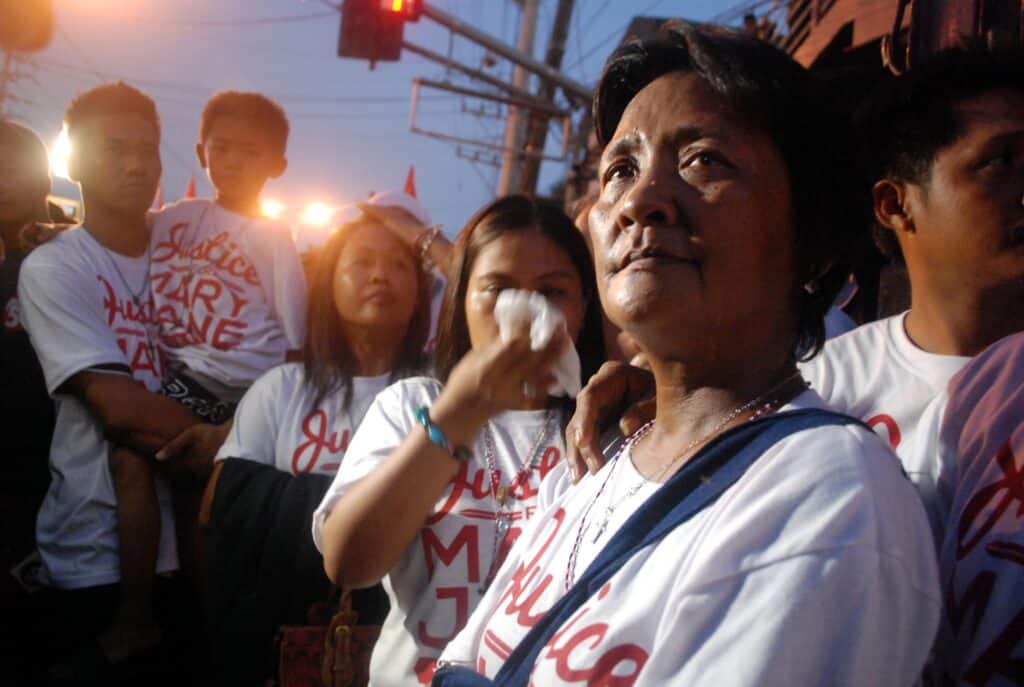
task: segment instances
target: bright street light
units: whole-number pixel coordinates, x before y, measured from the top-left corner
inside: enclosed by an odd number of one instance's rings
[[[280,218],[287,207],[281,202],[275,199],[268,198],[260,201],[261,210],[264,215],[269,218],[276,219]]]
[[[322,202],[311,202],[303,211],[301,219],[302,223],[314,226],[322,227],[329,224],[336,211],[335,209]]]
[[[66,128],[62,128],[60,133],[51,145],[48,152],[50,170],[52,175],[65,179],[70,180],[68,166],[71,149],[70,141],[67,132]]]

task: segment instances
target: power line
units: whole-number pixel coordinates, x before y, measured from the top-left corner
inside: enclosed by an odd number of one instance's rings
[[[573,64],[568,66],[566,70],[571,69],[581,63],[601,49],[607,49],[607,42],[617,36],[621,36],[629,27],[630,22],[603,37],[597,41],[595,47],[588,51],[578,60]],[[658,6],[662,4],[666,0],[656,0],[633,16],[641,16],[653,10]]]
[[[196,94],[198,102],[220,88],[209,85],[199,85],[170,81],[147,79],[139,79],[126,75],[90,69],[84,69],[75,65],[48,58],[41,58],[37,61],[43,68],[60,72],[91,75],[110,80],[120,80],[148,87],[178,91],[177,95]],[[337,96],[303,93],[267,93],[271,97],[282,102],[305,103],[367,104],[372,103],[409,102],[408,96]],[[421,96],[421,100],[439,100],[453,97],[444,95]]]
[[[190,19],[161,19],[160,24],[167,25],[185,26],[198,28],[207,27],[236,27],[272,25],[303,22],[336,16],[336,11],[307,14],[256,18],[244,18],[220,20]]]

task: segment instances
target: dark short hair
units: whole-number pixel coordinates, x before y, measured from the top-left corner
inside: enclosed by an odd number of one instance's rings
[[[0,147],[13,149],[18,157],[22,159],[27,164],[20,168],[24,174],[32,177],[44,190],[44,196],[49,188],[49,160],[47,150],[44,144],[37,134],[30,128],[13,122],[7,119],[0,119]]]
[[[262,94],[253,92],[222,91],[213,95],[204,106],[200,122],[200,143],[205,144],[214,123],[218,118],[229,116],[242,118],[255,124],[268,134],[272,143],[274,154],[284,156],[290,131],[289,121],[282,107],[272,99]]]
[[[600,304],[596,291],[596,281],[592,259],[582,236],[559,205],[551,201],[519,195],[509,195],[497,199],[478,211],[463,228],[455,243],[451,271],[440,313],[435,352],[435,373],[442,382],[446,382],[451,371],[471,348],[465,306],[469,278],[475,262],[483,248],[506,233],[536,230],[564,250],[578,273],[586,302],[583,325],[575,343],[581,360],[581,372],[584,385],[604,361],[604,350]]]
[[[652,38],[630,42],[614,52],[608,59],[594,98],[594,118],[598,142],[607,146],[629,102],[650,83],[671,72],[694,73],[728,104],[741,121],[767,135],[779,149],[788,171],[798,264],[805,268],[794,275],[794,298],[799,300],[798,328],[794,344],[794,356],[807,360],[819,351],[825,340],[824,317],[849,274],[867,227],[867,194],[853,183],[857,178],[846,120],[837,113],[809,72],[778,48],[739,31],[679,21]],[[810,292],[801,287],[810,281],[816,286]]]
[[[303,357],[306,381],[314,390],[314,408],[327,396],[336,393],[344,394],[344,408],[348,408],[352,399],[352,379],[355,373],[356,361],[351,345],[345,337],[343,323],[335,305],[333,284],[339,256],[355,230],[368,222],[363,216],[341,226],[331,235],[318,256],[311,283],[308,303]],[[391,380],[395,381],[422,372],[425,366],[424,349],[431,324],[431,275],[423,269],[422,265],[410,249],[410,256],[416,265],[417,281],[417,295],[415,309],[402,340],[402,345],[391,368]]]
[[[152,99],[141,91],[120,81],[115,83],[100,85],[77,95],[70,102],[65,112],[64,121],[70,139],[75,140],[81,128],[87,121],[99,116],[122,115],[130,114],[140,116],[154,126],[159,136],[161,127],[156,105]]]
[[[972,43],[942,51],[902,76],[887,79],[877,87],[858,110],[854,119],[860,149],[865,157],[863,165],[868,185],[884,178],[921,185],[928,182],[935,157],[943,149],[965,134],[964,123],[957,108],[963,101],[993,91],[1009,89],[1024,93],[1024,51],[993,51],[982,44]],[[875,241],[884,256],[901,263],[903,258],[895,233],[885,227],[875,226]]]

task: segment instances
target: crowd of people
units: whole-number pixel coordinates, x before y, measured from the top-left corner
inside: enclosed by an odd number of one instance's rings
[[[350,603],[361,626],[379,629],[368,668],[371,685],[1024,685],[1024,489],[1024,392],[1024,62],[1019,55],[965,45],[881,83],[852,116],[834,106],[812,74],[755,34],[679,22],[610,55],[593,98],[599,189],[570,214],[554,201],[512,194],[487,203],[450,242],[417,200],[398,191],[373,194],[309,261],[299,256],[287,225],[262,216],[258,199],[266,182],[285,173],[289,122],[282,108],[261,93],[214,94],[201,114],[196,152],[216,195],[150,210],[161,174],[159,117],[152,99],[124,82],[97,86],[73,98],[64,115],[84,212],[74,227],[53,222],[46,148],[29,128],[0,121],[0,298],[5,306],[0,381],[10,448],[0,481],[7,647],[17,648],[2,670],[13,684],[285,685],[281,629],[321,622]],[[906,266],[910,310],[855,327],[841,309],[859,260],[872,238],[891,264]]]

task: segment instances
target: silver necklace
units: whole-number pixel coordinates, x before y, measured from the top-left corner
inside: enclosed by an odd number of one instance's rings
[[[142,318],[144,307],[141,301],[142,294],[150,288],[150,271],[151,267],[149,237],[147,237],[147,247],[144,256],[146,267],[144,277],[138,291],[133,290],[122,272],[112,251],[85,227],[85,230],[96,243],[101,247],[123,286],[128,293],[133,303],[139,311],[139,317]],[[154,362],[158,360],[147,321],[141,321],[142,327],[145,336],[147,348]]]
[[[679,453],[661,466],[655,476],[650,480],[643,478],[629,489],[624,497],[608,505],[605,509],[592,543],[596,543],[605,532],[616,509],[623,503],[638,492],[640,488],[649,481],[659,482],[672,466],[698,446],[709,441],[737,417],[744,412],[762,404],[744,423],[752,421],[773,410],[780,399],[770,397],[800,375],[799,371],[787,377],[768,391],[730,411],[711,431],[691,442]],[[614,470],[614,464],[609,469],[597,492],[586,508],[579,525],[576,538],[568,559],[565,579],[566,591],[570,588],[575,578],[575,568],[583,537],[592,525],[588,521],[590,512],[603,493]],[[655,421],[652,419],[636,431],[623,445],[613,458],[615,463],[641,439],[653,429]]]
[[[142,308],[141,299],[144,292],[149,288],[150,282],[150,251],[147,237],[147,246],[144,256],[146,268],[143,280],[138,290],[132,289],[117,263],[112,251],[90,232],[88,233],[102,248],[120,281],[130,296],[132,301],[138,308]]]
[[[549,409],[545,414],[544,423],[535,441],[527,453],[510,485],[504,487],[500,483],[500,473],[497,468],[494,437],[489,422],[484,427],[485,460],[490,480],[490,491],[494,504],[495,531],[493,543],[491,564],[480,592],[485,592],[494,578],[500,565],[499,557],[500,549],[511,523],[513,513],[506,505],[517,478],[525,473],[527,475],[539,466],[543,444],[547,439],[558,413]]]

